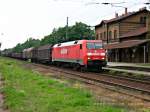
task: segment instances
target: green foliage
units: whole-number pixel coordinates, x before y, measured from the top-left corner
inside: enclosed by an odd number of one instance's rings
[[[90,29],[90,27],[85,24],[84,24],[80,22],[78,23],[77,23],[73,26],[70,28],[69,35],[69,40],[79,40],[82,39],[80,40],[85,39],[94,39],[94,31]]]
[[[71,26],[68,27],[68,34],[67,32],[68,35],[66,39],[66,29],[67,27],[59,27],[58,29],[54,29],[50,35],[44,37],[41,41],[41,45],[49,44],[62,43],[60,42],[71,41],[75,40],[90,39],[94,39],[94,31],[90,29],[91,28],[87,25],[83,23],[79,22],[78,21],[75,25]]]
[[[22,44],[20,44],[20,43],[16,45],[13,49],[14,52],[19,52],[24,51],[22,50],[28,48],[32,47],[36,47],[40,45],[40,40],[38,39],[28,38],[30,39],[26,39],[28,40],[26,41]]]
[[[22,44],[20,44],[20,43],[16,45],[13,49],[14,52],[20,52],[24,49],[32,47],[36,47],[40,45],[53,44],[69,41],[77,40],[88,39],[94,39],[94,31],[90,29],[91,28],[87,25],[83,23],[79,22],[78,21],[75,25],[71,26],[68,27],[68,34],[67,32],[68,35],[66,39],[66,29],[67,27],[60,27],[57,29],[54,28],[51,34],[48,35],[44,37],[41,41],[37,39],[34,39],[30,38]]]
[[[97,103],[93,98],[91,94],[87,91],[82,89],[70,87],[69,85],[70,84],[66,85],[64,83],[54,79],[45,77],[28,69],[28,70],[22,67],[20,67],[26,63],[6,58],[1,58],[0,56],[0,71],[3,75],[4,81],[5,79],[4,93],[6,97],[5,98],[5,104],[9,109],[12,112],[125,112],[124,110],[116,107],[108,106],[105,104],[101,103]]]

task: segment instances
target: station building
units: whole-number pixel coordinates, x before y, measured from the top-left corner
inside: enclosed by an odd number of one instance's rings
[[[113,62],[121,62],[140,63],[150,63],[150,11],[148,11],[145,7],[138,10],[139,11],[132,12],[128,12],[128,10],[126,7],[124,14],[121,15],[115,14],[115,18],[113,18],[109,20],[102,20],[99,24],[95,26],[96,39],[99,40],[103,40],[105,49],[107,49],[107,51],[108,61]]]

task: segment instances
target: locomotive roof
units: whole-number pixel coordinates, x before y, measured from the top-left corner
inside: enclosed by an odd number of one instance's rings
[[[54,45],[50,44],[46,44],[48,45],[45,45],[38,47],[38,50],[48,49],[52,47]]]
[[[56,44],[52,47],[60,47],[73,45],[82,44],[84,42],[103,42],[100,40],[77,40],[75,41],[71,41],[57,44]]]

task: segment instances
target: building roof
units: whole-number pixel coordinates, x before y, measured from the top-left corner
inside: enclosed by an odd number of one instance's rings
[[[101,26],[104,22],[106,24],[118,21],[125,19],[133,15],[143,12],[150,12],[145,8],[146,7],[142,8],[139,10],[135,12],[129,12],[126,14],[124,14],[115,18],[113,18],[109,20],[102,20],[100,24],[99,24],[94,27],[98,27]]]
[[[150,41],[150,40],[145,40],[147,39],[143,40],[132,40],[126,41],[119,43],[108,44],[103,47],[106,49],[114,49],[127,48],[137,46],[145,43],[149,41]]]
[[[147,33],[147,28],[146,27],[142,27],[140,28],[139,28],[135,30],[128,32],[120,36],[120,38],[129,37],[137,36]]]

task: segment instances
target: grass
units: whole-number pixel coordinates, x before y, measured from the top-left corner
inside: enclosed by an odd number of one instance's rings
[[[125,110],[117,107],[115,107],[101,103],[97,103],[92,96],[88,91],[72,87],[71,87],[52,78],[47,78],[43,76],[42,75],[26,69],[22,67],[21,66],[23,62],[18,61],[6,58],[4,58],[0,57],[0,72],[2,73],[5,83],[5,87],[4,85],[3,91],[6,97],[5,100],[5,104],[9,109],[12,112],[125,112]]]

